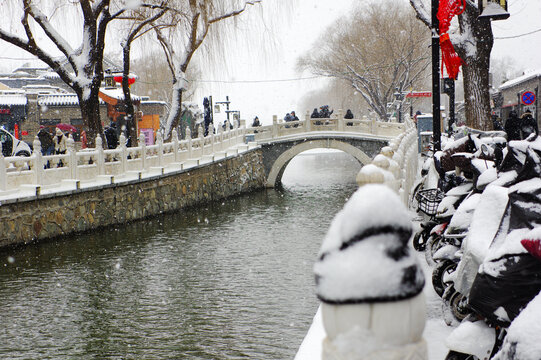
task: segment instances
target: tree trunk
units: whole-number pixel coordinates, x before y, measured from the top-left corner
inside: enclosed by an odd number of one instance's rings
[[[178,81],[177,79],[173,85],[172,96],[172,100],[171,109],[166,123],[171,125],[165,129],[165,139],[169,141],[173,129],[177,128],[181,121],[182,109],[181,107],[182,101],[183,86],[178,86]]]
[[[137,146],[137,134],[135,112],[131,96],[128,79],[130,67],[130,54],[131,42],[127,42],[123,49],[123,73],[122,86],[124,97],[124,111],[126,114],[126,125],[128,132],[128,136],[130,140],[130,146]]]
[[[95,147],[95,141],[98,134],[104,139],[103,130],[100,117],[98,91],[91,91],[88,97],[83,96],[83,90],[79,90],[77,94],[79,101],[82,117],[83,125],[87,134],[87,146],[91,148]]]
[[[465,63],[463,67],[466,126],[481,130],[490,130],[492,129],[489,87],[489,78],[490,56],[493,44],[493,37],[490,20],[484,19],[477,19],[478,11],[475,7],[468,5],[465,12],[458,17],[461,33],[466,34],[471,33],[471,37],[466,38],[465,42],[456,46],[456,51]]]

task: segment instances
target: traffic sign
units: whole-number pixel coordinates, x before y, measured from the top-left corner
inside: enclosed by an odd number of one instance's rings
[[[522,104],[527,105],[532,105],[535,101],[536,97],[534,93],[530,91],[527,91],[522,94],[521,99]]]

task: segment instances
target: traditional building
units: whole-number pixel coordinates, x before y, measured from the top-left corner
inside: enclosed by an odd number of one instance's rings
[[[494,105],[495,112],[504,120],[508,119],[510,110],[516,110],[519,116],[529,109],[539,124],[541,113],[539,96],[539,90],[541,86],[541,69],[508,81],[502,84],[499,88],[500,94],[495,98]]]
[[[79,141],[79,135],[83,128],[83,123],[77,95],[60,78],[57,74],[46,67],[19,67],[11,74],[0,75],[0,125],[20,138],[31,143],[42,125],[52,131],[59,124],[68,124],[74,127],[74,140]],[[102,120],[102,125],[106,126],[113,122],[119,123],[117,128],[120,132],[121,126],[125,124],[124,95],[119,84],[121,77],[118,73],[118,67],[114,68],[109,63],[109,70],[105,74],[103,87],[100,91],[100,116]],[[160,128],[160,119],[166,115],[167,103],[159,101],[141,101],[141,97],[132,94],[132,101],[135,105],[137,130],[143,132],[147,138],[147,143],[153,143],[155,132]],[[135,80],[136,76],[130,76],[131,84]]]

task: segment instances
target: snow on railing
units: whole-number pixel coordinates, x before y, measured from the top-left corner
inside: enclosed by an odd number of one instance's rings
[[[414,123],[408,118],[405,122],[406,130],[391,140],[389,146],[382,148],[380,154],[375,157],[371,163],[362,167],[357,177],[357,184],[362,185],[372,183],[382,183],[387,185],[396,191],[400,196],[405,205],[408,203],[408,199],[417,173],[417,160],[418,156],[417,147],[417,131]]]
[[[344,119],[342,110],[338,110],[335,116],[328,118],[311,118],[309,112],[306,113],[304,120],[292,121],[285,122],[276,116],[273,116],[273,125],[246,128],[246,134],[253,134],[255,140],[260,141],[285,136],[317,131],[333,131],[361,133],[389,137],[394,137],[404,132],[406,128],[405,123],[389,122],[384,122],[364,117],[361,119]]]
[[[40,142],[36,136],[33,143],[34,151],[30,157],[15,156],[11,157],[3,157],[0,143],[0,195],[13,192],[22,188],[34,190],[38,196],[40,187],[47,186],[52,187],[61,183],[72,182],[78,187],[81,182],[89,182],[99,179],[109,179],[112,183],[115,177],[120,178],[125,175],[153,171],[162,172],[165,167],[181,169],[187,166],[197,165],[205,161],[214,161],[215,157],[221,155],[225,156],[237,154],[242,144],[245,148],[245,129],[234,126],[233,129],[218,127],[215,132],[211,124],[209,128],[209,135],[205,137],[200,129],[197,138],[192,138],[190,129],[186,129],[186,139],[180,140],[176,131],[172,131],[172,141],[165,143],[160,132],[157,133],[155,145],[146,145],[144,135],[140,134],[138,147],[127,147],[125,135],[120,135],[120,145],[115,149],[103,149],[103,141],[99,135],[96,139],[96,148],[76,151],[74,141],[71,134],[67,141],[67,150],[65,154],[47,155],[42,155]]]

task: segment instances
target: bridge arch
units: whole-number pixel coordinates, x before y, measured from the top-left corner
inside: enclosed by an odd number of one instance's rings
[[[284,172],[288,164],[294,157],[302,152],[313,149],[322,148],[334,149],[339,150],[351,155],[363,165],[369,164],[371,162],[371,158],[362,150],[346,142],[334,139],[320,139],[307,141],[294,145],[279,155],[273,163],[268,174],[266,184],[267,187],[274,187],[280,184]]]

